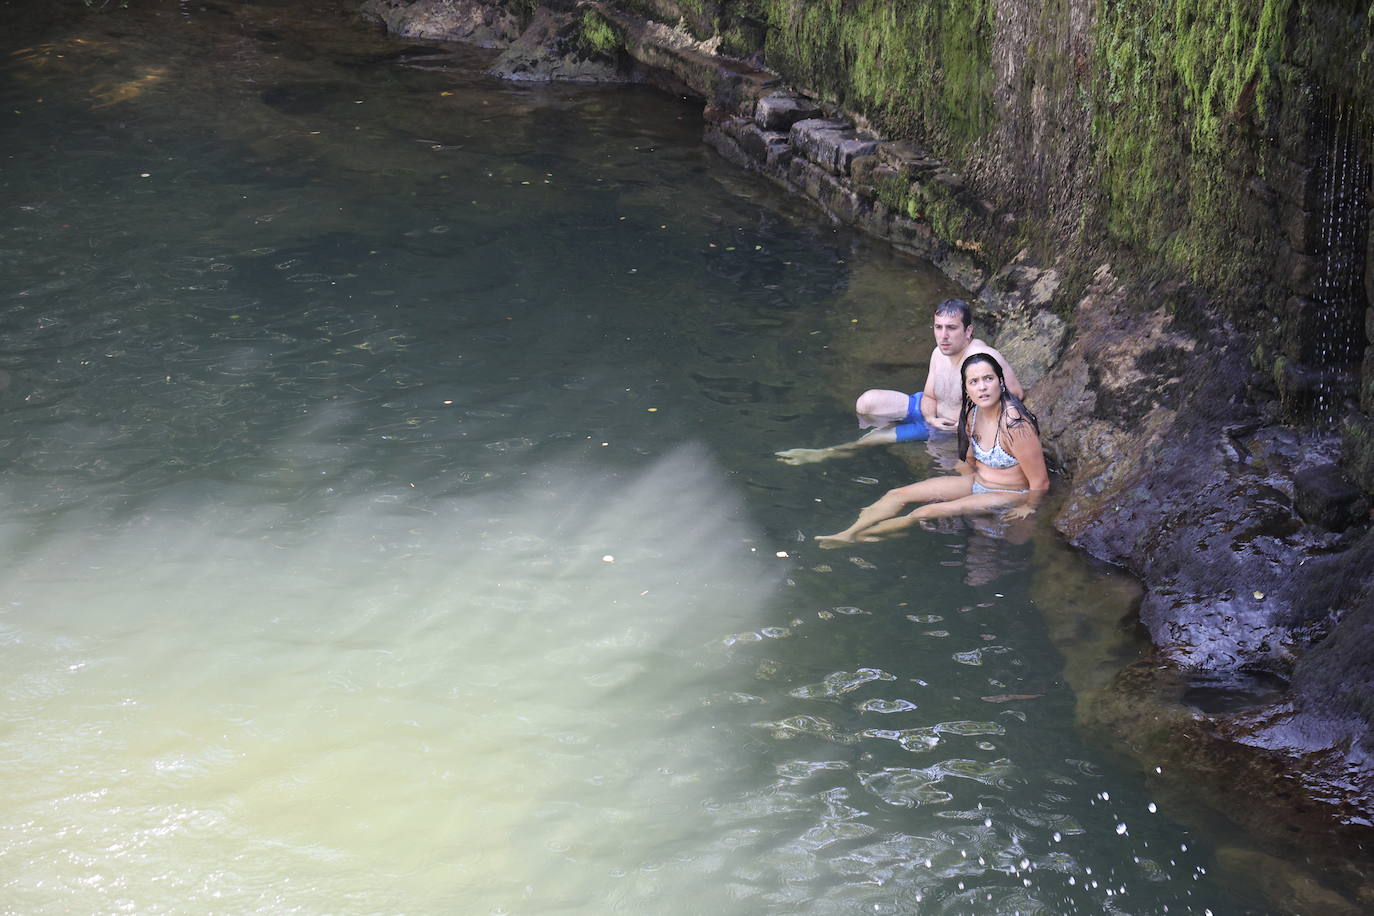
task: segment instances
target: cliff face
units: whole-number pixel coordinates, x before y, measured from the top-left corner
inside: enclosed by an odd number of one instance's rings
[[[625,0],[581,3],[478,0],[368,0],[392,27],[435,7],[467,7],[464,21],[495,22],[483,9],[507,9],[525,33],[496,67],[511,77],[640,78],[694,93],[705,101],[706,139],[728,158],[809,198],[826,213],[936,262],[978,297],[981,324],[1018,366],[1071,491],[1056,522],[1074,544],[1138,574],[1148,591],[1140,614],[1163,659],[1180,671],[1243,679],[1259,672],[1290,682],[1285,701],[1260,713],[1214,719],[1215,735],[1297,761],[1316,795],[1345,797],[1366,822],[1374,808],[1374,649],[1374,543],[1367,502],[1374,491],[1374,241],[1369,225],[1374,203],[1374,7],[1365,0],[888,0]]]

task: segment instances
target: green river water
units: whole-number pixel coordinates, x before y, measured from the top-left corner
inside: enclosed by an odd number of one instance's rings
[[[397,61],[400,48],[339,3],[139,1],[9,35],[0,67],[0,266],[3,598],[0,608],[0,912],[33,913],[1261,913],[1265,906],[1211,874],[1215,848],[1148,792],[1149,775],[1078,733],[1073,690],[1042,611],[1072,604],[1100,639],[1106,668],[1139,650],[1126,624],[1131,586],[1071,555],[1041,521],[1027,537],[962,523],[846,553],[817,551],[808,542],[914,472],[896,451],[799,469],[775,462],[774,449],[839,442],[856,432],[847,406],[862,387],[919,384],[932,302],[957,292],[941,274],[843,231],[719,159],[701,143],[700,104],[641,88],[502,84],[481,75],[489,54],[469,50],[430,70]]]

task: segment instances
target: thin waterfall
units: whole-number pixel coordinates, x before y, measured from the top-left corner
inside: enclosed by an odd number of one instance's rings
[[[1372,144],[1368,121],[1343,100],[1332,98],[1328,104],[1316,131],[1317,148],[1321,151],[1313,178],[1319,195],[1317,217],[1322,266],[1313,288],[1317,312],[1312,317],[1314,345],[1311,355],[1316,382],[1313,401],[1314,420],[1321,425],[1338,424],[1344,403],[1353,390],[1365,348],[1364,313],[1369,306],[1363,288],[1369,225],[1371,173],[1370,154]]]

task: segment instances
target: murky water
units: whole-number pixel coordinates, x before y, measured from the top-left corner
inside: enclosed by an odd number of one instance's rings
[[[1074,697],[1042,612],[1120,618],[1119,582],[1070,558],[1043,529],[1026,540],[959,524],[846,554],[818,552],[807,541],[912,472],[892,453],[809,469],[776,464],[773,449],[834,442],[855,432],[844,407],[861,385],[919,380],[929,304],[951,291],[943,277],[841,232],[713,157],[701,144],[699,108],[647,90],[503,85],[482,78],[480,54],[427,72],[397,62],[399,48],[328,2],[204,4],[153,0],[53,29],[4,57],[0,210],[3,521],[0,905],[4,912],[605,913],[1231,913],[1263,910],[1207,873],[1212,854],[1147,794],[1145,776],[1083,743],[1074,727]],[[892,353],[890,366],[855,363],[857,350]]]

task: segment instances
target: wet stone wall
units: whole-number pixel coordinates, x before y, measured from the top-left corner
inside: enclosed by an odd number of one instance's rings
[[[1287,263],[1285,325],[1276,380],[1289,414],[1309,414],[1318,425],[1337,425],[1359,403],[1361,368],[1368,345],[1365,326],[1369,303],[1367,291],[1371,173],[1370,138],[1358,115],[1347,102],[1318,97],[1311,106],[1308,132],[1283,151],[1298,162],[1284,171],[1297,180],[1281,186],[1280,219],[1289,250],[1279,260]]]
[[[761,174],[816,204],[838,223],[853,226],[886,240],[901,250],[931,261],[967,289],[976,290],[986,279],[974,242],[942,239],[927,220],[916,218],[884,201],[885,189],[899,187],[903,198],[949,201],[970,212],[990,212],[992,207],[973,196],[948,167],[914,142],[887,140],[815,100],[797,95],[778,93],[742,102],[732,110],[708,109],[704,140],[730,161]]]

